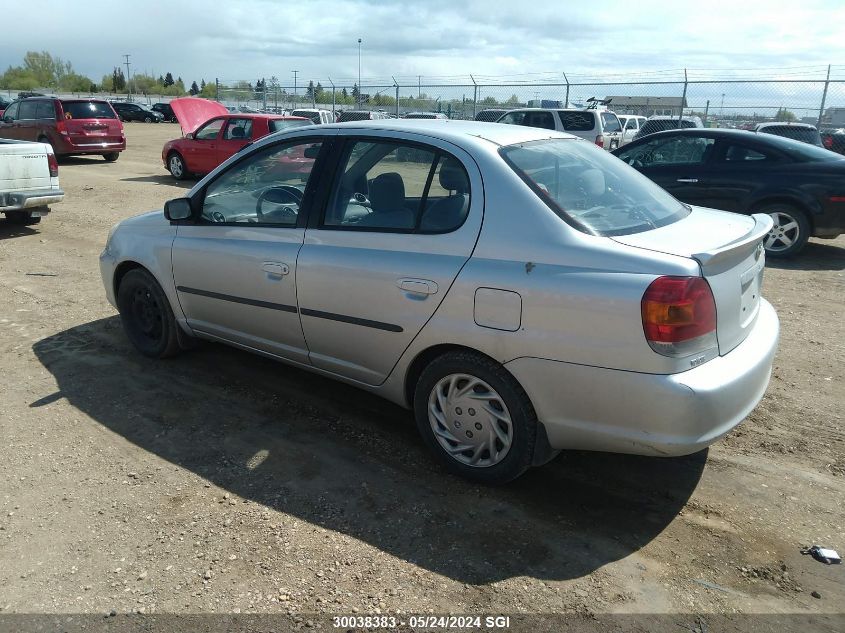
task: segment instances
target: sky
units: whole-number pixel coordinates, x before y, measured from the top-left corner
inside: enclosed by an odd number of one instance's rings
[[[46,50],[73,63],[75,70],[98,81],[130,53],[133,72],[180,75],[188,85],[194,80],[254,80],[277,75],[282,85],[292,85],[294,69],[300,86],[310,80],[350,84],[358,78],[358,41],[360,37],[362,84],[387,82],[416,83],[419,74],[423,83],[469,81],[470,72],[480,81],[531,80],[599,76],[666,71],[681,75],[684,67],[722,76],[743,68],[770,76],[796,77],[811,72],[815,78],[828,63],[844,65],[833,71],[845,77],[845,3],[841,0],[799,0],[676,2],[626,1],[578,2],[563,0],[530,3],[494,0],[311,0],[307,1],[231,0],[222,3],[194,0],[99,1],[0,0],[0,23],[6,25],[0,37],[0,69],[19,64],[26,50]]]

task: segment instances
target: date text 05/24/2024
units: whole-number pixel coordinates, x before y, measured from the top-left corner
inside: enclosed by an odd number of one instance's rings
[[[460,629],[495,628],[506,629],[510,627],[510,616],[448,616],[426,615],[413,615],[400,617],[387,615],[352,615],[350,616],[336,616],[332,617],[332,623],[335,628],[393,628],[403,626],[408,626],[421,629]]]

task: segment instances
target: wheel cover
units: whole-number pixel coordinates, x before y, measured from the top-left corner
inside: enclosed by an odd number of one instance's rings
[[[137,288],[132,295],[131,312],[134,323],[142,335],[152,341],[157,342],[161,339],[163,331],[163,320],[164,314],[161,306],[148,288]]]
[[[792,215],[782,212],[773,212],[769,214],[773,221],[773,225],[764,242],[764,246],[767,251],[774,252],[781,252],[790,248],[800,237],[800,226],[797,221]]]
[[[183,165],[181,159],[177,155],[171,156],[169,163],[171,173],[175,176],[181,176],[183,172]]]
[[[428,415],[431,428],[437,441],[443,450],[459,463],[473,467],[491,467],[501,462],[509,452],[513,441],[513,425],[509,411],[503,399],[492,387],[482,380],[469,374],[452,374],[440,379],[431,391],[428,402]]]

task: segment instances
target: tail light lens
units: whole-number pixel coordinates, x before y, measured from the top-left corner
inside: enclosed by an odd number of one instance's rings
[[[61,119],[63,120],[58,120],[56,123],[56,130],[59,134],[66,135],[68,134],[67,130],[67,126],[65,120]]]
[[[604,148],[604,139],[602,135],[598,135],[597,137],[596,135],[595,143],[598,147],[603,148]]]
[[[654,351],[665,356],[682,357],[708,350],[717,347],[716,329],[717,321],[715,301],[710,287],[706,280],[700,277],[686,277],[662,276],[651,283],[644,294],[641,303],[642,320],[645,337]]]
[[[47,155],[48,159],[49,173],[51,178],[58,177],[58,164],[56,156],[53,152],[49,151]]]
[[[825,148],[830,149],[833,145],[833,140],[832,136],[827,136],[823,137],[823,144]]]

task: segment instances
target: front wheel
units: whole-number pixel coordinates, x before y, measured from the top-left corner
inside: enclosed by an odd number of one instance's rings
[[[7,221],[11,224],[27,226],[38,224],[41,220],[41,216],[35,216],[29,211],[7,211],[6,216]]]
[[[117,303],[124,329],[132,344],[144,355],[153,358],[165,358],[177,354],[180,350],[177,325],[168,300],[163,290],[153,276],[145,270],[137,268],[128,272],[121,281],[117,293]]]
[[[119,152],[112,152],[110,153],[106,153],[102,155],[106,162],[114,162],[118,160],[119,156]]]
[[[793,256],[799,253],[806,244],[810,236],[810,225],[806,215],[801,211],[790,205],[778,203],[761,207],[756,211],[769,214],[773,221],[773,226],[763,242],[767,256],[777,258],[784,258]]]
[[[184,160],[180,154],[175,151],[168,156],[168,169],[173,177],[178,180],[182,180],[188,177],[188,172],[185,165]]]
[[[502,365],[483,355],[468,351],[446,353],[433,361],[423,370],[415,388],[414,409],[417,426],[426,443],[450,471],[470,480],[487,484],[504,484],[521,475],[532,463],[538,422],[529,398],[517,381]]]

